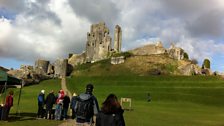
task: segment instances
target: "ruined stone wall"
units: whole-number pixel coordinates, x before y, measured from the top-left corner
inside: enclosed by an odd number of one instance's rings
[[[119,53],[120,52],[121,52],[122,36],[122,31],[120,26],[118,25],[115,26],[114,37],[114,51]]]
[[[66,59],[57,59],[54,64],[54,68],[55,72],[54,70],[55,73],[55,77],[65,77],[67,73],[68,60]]]
[[[148,44],[150,45],[146,45],[142,47],[138,48],[135,49],[130,51],[133,55],[145,55],[160,54],[165,54],[166,53],[166,49],[162,46],[160,46],[162,45],[158,46],[154,44]]]
[[[77,65],[85,63],[86,55],[87,54],[84,53],[80,54],[73,54],[68,60],[68,64],[70,64],[74,67]]]
[[[48,66],[50,62],[45,60],[38,59],[35,63],[35,71],[39,74],[47,74],[48,68]]]
[[[22,65],[21,64],[20,69],[27,70],[34,70],[33,66],[29,65]]]
[[[121,57],[111,57],[111,64],[116,65],[116,64],[120,64],[125,62],[125,57],[123,56],[119,56]]]
[[[184,59],[184,50],[181,48],[176,47],[173,45],[172,44],[169,50],[168,48],[168,53],[170,57],[175,59],[180,60]]]
[[[111,37],[109,35],[109,30],[106,26],[105,23],[98,23],[100,24],[95,24],[91,25],[91,28],[90,33],[87,33],[87,37],[86,52],[86,62],[89,62],[96,61],[104,59],[108,57],[108,53],[110,52],[111,48]]]
[[[50,75],[54,74],[54,66],[51,64],[49,64],[48,67],[47,74]]]

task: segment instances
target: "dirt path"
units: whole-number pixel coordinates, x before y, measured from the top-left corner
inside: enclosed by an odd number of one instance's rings
[[[63,77],[61,80],[61,85],[62,91],[63,89],[70,98],[71,100],[72,95],[70,91],[67,89],[66,82],[66,78]],[[73,119],[69,119],[65,121],[61,124],[58,126],[75,126],[75,120]],[[70,108],[68,113],[71,117],[71,113]]]

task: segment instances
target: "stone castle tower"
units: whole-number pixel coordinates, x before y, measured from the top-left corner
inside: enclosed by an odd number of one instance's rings
[[[122,31],[120,26],[118,25],[115,26],[114,37],[114,51],[117,52],[121,52],[121,48],[122,36]]]
[[[111,40],[112,40],[110,36],[109,35],[109,30],[105,25],[105,23],[98,23],[100,24],[95,24],[91,25],[91,27],[90,34],[88,31],[87,35],[86,52],[86,62],[91,62],[98,61],[104,59],[108,57],[111,50]]]
[[[101,60],[108,58],[111,53],[113,49],[111,47],[111,42],[112,40],[109,34],[109,29],[105,24],[104,22],[100,22],[102,23],[90,25],[92,26],[91,27],[90,34],[88,31],[87,35],[86,52],[86,62],[93,62]],[[115,28],[114,39],[114,51],[117,52],[121,52],[121,40],[122,36],[121,27],[118,25],[117,24]]]

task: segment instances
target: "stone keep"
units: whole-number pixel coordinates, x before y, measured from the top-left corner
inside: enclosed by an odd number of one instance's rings
[[[181,48],[177,47],[176,48],[174,44],[171,44],[171,47],[168,49],[168,53],[170,57],[175,59],[180,60],[184,59],[184,50]]]
[[[120,51],[121,53],[121,49],[122,37],[122,31],[120,26],[118,25],[115,26],[114,37],[114,51],[119,53]]]
[[[66,59],[57,59],[54,64],[55,76],[58,77],[65,77],[67,73],[68,60]]]
[[[111,40],[112,40],[110,36],[109,35],[109,30],[105,25],[105,23],[101,22],[103,23],[95,24],[91,25],[91,27],[90,34],[88,31],[87,36],[86,53],[86,62],[93,62],[98,61],[103,59],[108,58],[109,54],[111,50]]]
[[[48,66],[50,62],[45,60],[38,59],[35,63],[35,71],[39,74],[45,74],[46,75],[48,70]]]

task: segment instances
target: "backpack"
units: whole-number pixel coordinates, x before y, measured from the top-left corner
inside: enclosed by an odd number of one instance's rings
[[[92,96],[88,96],[88,99],[83,99],[79,96],[78,95],[77,100],[75,107],[75,112],[78,119],[81,119],[86,120],[91,119],[94,114],[93,106],[94,106],[93,100]],[[86,96],[90,94],[80,94],[82,95],[86,95]]]
[[[38,98],[38,102],[41,103],[43,102],[43,98],[42,95],[39,95]]]

